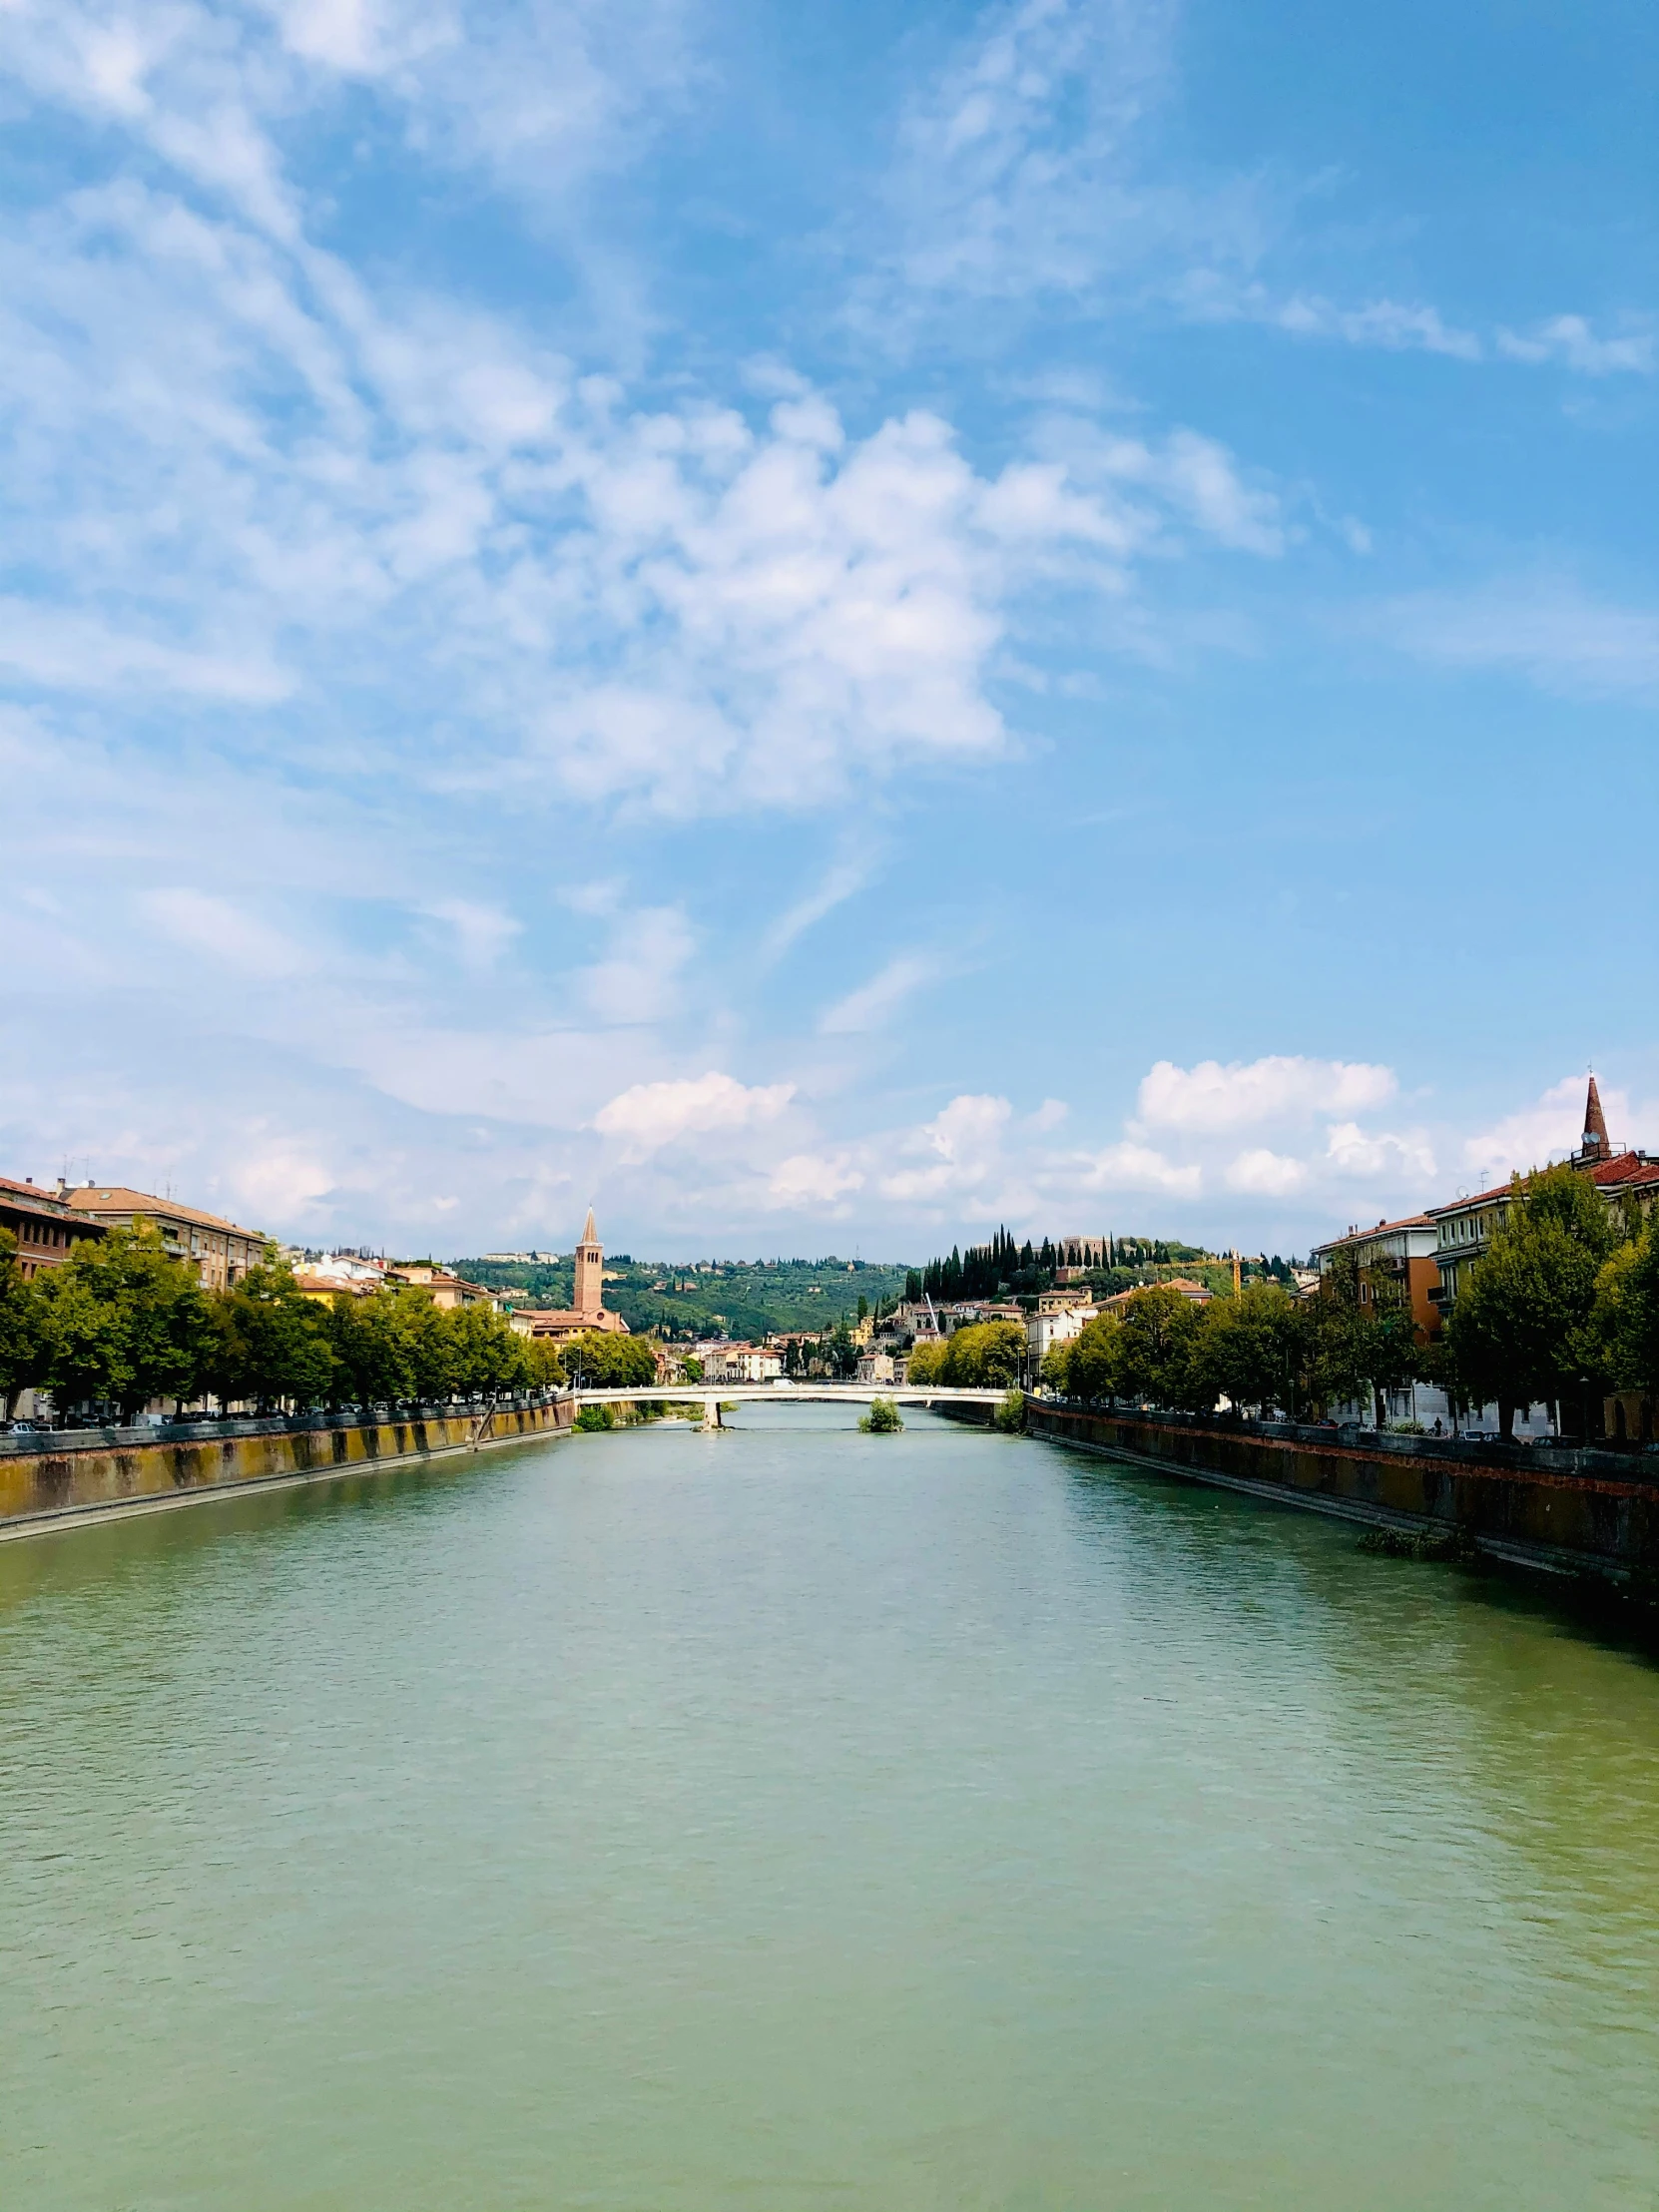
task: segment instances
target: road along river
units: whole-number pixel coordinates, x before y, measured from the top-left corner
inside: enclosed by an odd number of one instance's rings
[[[36,2212],[484,2212],[587,2206],[630,2212],[1265,2207],[1277,2212],[1649,2212],[1659,2179],[1659,1671],[1568,1626],[1531,1589],[1360,1553],[1353,1528],[918,1414],[900,1437],[853,1434],[856,1407],[746,1407],[722,1435],[676,1425],[573,1438],[45,1537],[0,1549],[0,2201]]]

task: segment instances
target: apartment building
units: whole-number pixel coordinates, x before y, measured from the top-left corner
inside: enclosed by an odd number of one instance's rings
[[[60,1185],[59,1194],[78,1221],[105,1229],[130,1228],[141,1219],[160,1233],[170,1257],[195,1265],[205,1291],[226,1290],[266,1259],[271,1244],[265,1234],[191,1207],[124,1186],[90,1185],[72,1188]]]
[[[103,1225],[81,1219],[59,1194],[40,1188],[31,1181],[0,1177],[0,1228],[9,1231],[17,1242],[16,1265],[24,1279],[32,1279],[40,1270],[58,1267],[67,1259],[77,1239],[104,1235]]]

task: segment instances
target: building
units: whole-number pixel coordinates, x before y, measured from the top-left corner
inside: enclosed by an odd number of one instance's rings
[[[784,1360],[778,1351],[743,1343],[709,1346],[703,1354],[704,1379],[711,1382],[756,1384],[768,1383],[783,1376]]]
[[[1407,1305],[1415,1323],[1425,1338],[1436,1333],[1441,1322],[1435,1296],[1440,1282],[1437,1260],[1438,1238],[1435,1223],[1428,1213],[1382,1223],[1370,1230],[1351,1229],[1346,1235],[1315,1248],[1310,1256],[1321,1280],[1327,1279],[1344,1258],[1351,1254],[1357,1266],[1359,1295],[1362,1305]]]
[[[1040,1370],[1042,1360],[1055,1345],[1075,1340],[1095,1315],[1092,1294],[1056,1290],[1039,1294],[1036,1310],[1024,1317],[1028,1350],[1033,1372]]]
[[[382,1277],[388,1285],[421,1289],[429,1292],[433,1305],[446,1310],[481,1305],[494,1309],[499,1303],[497,1295],[486,1288],[466,1281],[449,1270],[430,1262],[412,1262],[386,1265]]]
[[[122,1186],[87,1185],[72,1189],[60,1184],[58,1193],[80,1221],[98,1224],[102,1229],[129,1228],[141,1220],[160,1232],[169,1256],[195,1265],[204,1290],[221,1291],[231,1287],[268,1258],[272,1243],[264,1234],[176,1202]]]
[[[39,1188],[31,1181],[0,1178],[0,1228],[9,1231],[17,1242],[16,1260],[20,1274],[27,1280],[41,1270],[57,1267],[67,1260],[76,1240],[104,1236],[104,1227],[79,1216],[59,1194]]]
[[[1140,1286],[1114,1295],[1101,1302],[1099,1312],[1112,1314],[1121,1318],[1131,1299],[1150,1289],[1171,1290],[1177,1292],[1191,1303],[1201,1307],[1209,1303],[1214,1294],[1206,1285],[1189,1278],[1175,1277],[1166,1282]]]
[[[888,1353],[880,1351],[867,1351],[859,1358],[856,1370],[856,1381],[862,1384],[891,1385],[902,1381],[903,1361],[897,1361]]]
[[[574,1257],[574,1303],[571,1309],[517,1309],[510,1314],[510,1326],[519,1335],[560,1344],[590,1331],[628,1334],[628,1326],[621,1316],[604,1309],[603,1249],[597,1238],[594,1214],[590,1207]]]
[[[1020,1305],[983,1301],[961,1301],[939,1306],[935,1309],[941,1335],[949,1336],[964,1328],[995,1322],[1013,1322],[1023,1325],[1026,1318],[1025,1310]]]
[[[1438,1316],[1448,1312],[1471,1268],[1487,1249],[1492,1237],[1507,1219],[1511,1186],[1506,1183],[1426,1212],[1435,1230],[1434,1260],[1439,1282],[1429,1295]],[[1615,1146],[1610,1139],[1594,1075],[1589,1078],[1581,1143],[1564,1163],[1592,1181],[1610,1207],[1630,1206],[1645,1212],[1659,1199],[1659,1160],[1637,1149]]]

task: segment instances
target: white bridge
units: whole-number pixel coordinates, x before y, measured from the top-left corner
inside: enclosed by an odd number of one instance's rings
[[[612,1388],[576,1388],[567,1393],[578,1410],[590,1404],[675,1403],[701,1408],[701,1426],[710,1429],[722,1428],[722,1406],[755,1403],[834,1402],[868,1404],[878,1398],[902,1405],[932,1406],[937,1403],[981,1403],[994,1406],[1004,1402],[1006,1389],[956,1386],[777,1382],[765,1384],[660,1384]]]

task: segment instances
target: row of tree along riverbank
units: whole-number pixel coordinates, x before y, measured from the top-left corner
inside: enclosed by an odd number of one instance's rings
[[[1259,1283],[1200,1308],[1167,1287],[1138,1292],[1118,1316],[1102,1316],[1047,1355],[1041,1381],[1070,1398],[1122,1397],[1181,1412],[1210,1413],[1223,1405],[1279,1410],[1294,1419],[1377,1398],[1380,1425],[1385,1396],[1415,1380],[1440,1385],[1455,1408],[1497,1407],[1500,1433],[1509,1434],[1514,1409],[1538,1402],[1554,1407],[1557,1430],[1587,1441],[1601,1435],[1603,1400],[1630,1392],[1637,1418],[1628,1424],[1632,1444],[1651,1434],[1653,1400],[1659,1396],[1659,1217],[1612,1210],[1588,1178],[1562,1165],[1514,1182],[1506,1219],[1460,1289],[1442,1330],[1425,1340],[1391,1279],[1365,1273],[1349,1252],[1314,1296],[1297,1299],[1275,1284]]]
[[[89,1405],[128,1418],[157,1400],[294,1410],[428,1403],[546,1388],[564,1383],[568,1368],[593,1382],[627,1386],[656,1379],[655,1352],[641,1341],[597,1332],[564,1349],[516,1335],[503,1317],[485,1305],[440,1309],[427,1290],[413,1286],[318,1302],[299,1293],[290,1269],[274,1261],[252,1269],[223,1293],[204,1292],[193,1267],[169,1256],[160,1235],[143,1226],[77,1244],[67,1263],[26,1280],[17,1266],[11,1237],[0,1231],[0,1414],[28,1387],[50,1395],[58,1414]]]

